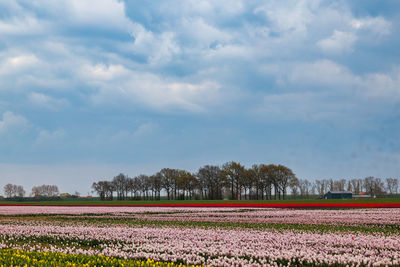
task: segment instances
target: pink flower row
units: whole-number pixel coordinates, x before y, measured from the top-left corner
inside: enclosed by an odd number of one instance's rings
[[[104,214],[135,219],[163,221],[198,221],[219,222],[268,223],[318,224],[341,225],[389,224],[400,224],[400,209],[396,208],[390,209],[353,209],[331,210],[327,209],[323,210],[313,209],[309,210],[301,209],[257,209],[257,208],[242,210],[235,208],[173,208],[151,207],[66,207],[44,206],[0,206],[0,215],[44,214],[66,214],[77,215],[90,214],[95,216]]]
[[[117,207],[113,206],[109,207],[101,206],[0,206],[0,215],[13,215],[36,214],[73,214],[77,215],[80,214],[101,214],[110,213],[114,214],[127,213],[135,213],[158,212],[162,212],[175,211],[178,209],[172,208],[148,207]],[[179,208],[178,210],[190,210],[190,208],[187,209],[183,208],[184,209]]]
[[[260,223],[262,224],[271,223],[312,224],[335,225],[355,225],[400,224],[400,209],[357,209],[335,210],[323,210],[275,209],[254,209],[243,212],[239,212],[232,210],[220,210],[198,211],[194,210],[190,213],[162,214],[137,214],[131,217],[136,219],[140,219],[162,221],[195,221],[245,223]]]

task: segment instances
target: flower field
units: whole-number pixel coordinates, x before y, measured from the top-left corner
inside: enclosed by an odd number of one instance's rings
[[[86,267],[93,266],[102,266],[106,267],[110,266],[129,266],[160,267],[166,267],[183,266],[181,265],[175,265],[174,263],[158,262],[149,259],[147,260],[136,260],[122,259],[103,256],[104,255],[91,256],[76,254],[68,254],[56,252],[38,252],[18,250],[8,249],[0,250],[0,266],[82,266]]]
[[[200,265],[212,266],[400,266],[400,209],[288,209],[240,208],[147,207],[81,207],[1,206],[0,211],[0,266],[59,266],[158,266]]]

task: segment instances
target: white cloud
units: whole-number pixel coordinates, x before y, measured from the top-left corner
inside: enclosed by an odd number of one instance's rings
[[[102,28],[117,29],[129,31],[132,26],[132,22],[126,17],[125,12],[125,5],[123,1],[115,0],[68,0],[65,2],[69,6],[72,17],[68,18],[72,22],[81,25],[86,25],[98,27]]]
[[[0,134],[2,135],[4,134],[19,133],[23,132],[28,129],[29,125],[29,124],[28,120],[24,117],[20,115],[15,114],[10,111],[5,111],[2,116],[2,120],[0,120]]]
[[[29,13],[33,10],[37,11],[38,16],[43,15],[45,20],[51,20],[52,24],[58,27],[52,27],[52,31],[59,31],[61,27],[69,28],[70,27],[79,27],[83,28],[88,27],[104,30],[123,31],[128,33],[131,29],[133,23],[129,20],[125,14],[125,4],[123,1],[115,0],[87,0],[83,1],[79,0],[32,0],[25,4],[27,7],[25,12]]]
[[[313,14],[316,12],[319,5],[319,1],[289,1],[290,3],[282,1],[267,1],[267,3],[261,5],[254,10],[255,13],[262,12],[266,15],[271,22],[271,29],[281,34],[285,34],[285,32],[292,32],[306,34],[308,26],[313,20],[315,15]]]
[[[53,110],[57,110],[66,106],[69,104],[68,100],[64,99],[58,99],[42,93],[32,92],[31,92],[28,97],[29,101],[35,105],[49,109]]]
[[[19,12],[21,9],[20,5],[15,1],[10,0],[0,1],[0,8],[4,10],[9,10],[13,12]]]
[[[261,98],[259,104],[250,109],[249,115],[253,116],[260,120],[285,124],[295,122],[309,123],[322,122],[322,125],[330,125],[339,129],[364,128],[371,128],[371,114],[378,116],[384,116],[388,110],[380,108],[380,103],[364,97],[363,95],[357,95],[338,98],[336,92],[294,92],[292,93],[286,93],[265,95]]]
[[[356,76],[349,70],[346,67],[329,60],[319,60],[314,62],[308,63],[296,63],[288,67],[290,70],[288,73],[287,80],[293,84],[304,85],[327,89],[331,90],[339,86],[350,87],[354,85],[360,84],[360,78]]]
[[[389,100],[398,102],[400,99],[400,66],[398,66],[388,73],[373,73],[367,74],[364,80],[364,84],[366,89],[366,93],[368,97],[379,98],[385,98]]]
[[[4,38],[5,41],[12,37],[24,35],[29,36],[45,33],[49,29],[48,27],[49,25],[44,21],[37,18],[33,13],[22,7],[18,1],[1,1],[0,6],[0,10],[2,10],[2,14],[7,14],[0,18],[0,39]]]
[[[226,43],[232,40],[232,37],[230,33],[222,30],[208,23],[202,18],[183,18],[181,22],[181,30],[183,34],[186,38],[192,41],[195,45],[200,47],[204,46],[208,47],[211,43],[215,42],[219,42]]]
[[[129,70],[124,67],[125,66],[119,65],[110,65],[108,66],[104,64],[97,64],[95,65],[87,65],[83,66],[82,73],[82,75],[88,77],[90,80],[95,81],[108,81],[124,77],[128,75],[129,75]]]
[[[264,94],[259,104],[252,108],[250,114],[265,120],[278,122],[295,120],[308,121],[322,120],[341,125],[346,124],[348,128],[354,125],[368,127],[371,112],[376,116],[384,116],[389,112],[393,112],[400,100],[400,67],[396,66],[390,72],[373,72],[362,75],[357,75],[344,66],[329,60],[321,60],[309,63],[296,63],[283,66],[289,72],[285,75],[281,75],[281,92],[273,94]],[[271,75],[280,75],[282,67],[267,65],[262,70]]]
[[[381,49],[394,47],[397,36],[389,36],[397,21],[396,17],[383,17],[357,16],[346,1],[293,0],[281,1],[206,0],[160,1],[155,4],[150,1],[94,0],[37,0],[9,1],[0,1],[0,75],[1,93],[0,108],[16,112],[0,114],[0,132],[5,148],[13,152],[2,156],[17,161],[42,161],[83,160],[91,154],[90,160],[105,160],[121,161],[137,153],[132,147],[146,146],[146,137],[167,147],[170,142],[156,138],[162,135],[152,123],[146,123],[132,130],[131,119],[121,115],[120,106],[140,121],[143,114],[142,108],[162,113],[185,113],[184,126],[190,131],[193,124],[208,115],[215,115],[222,120],[235,118],[239,122],[226,131],[243,132],[243,113],[255,108],[260,116],[269,120],[320,121],[317,127],[333,120],[347,122],[362,117],[370,119],[371,115],[385,117],[391,116],[399,102],[400,72],[395,68],[391,73],[383,70],[398,62],[389,58],[390,50],[376,52],[381,46],[371,47],[385,38],[389,41]],[[105,115],[100,123],[87,122],[87,116],[98,111]],[[72,105],[71,109],[54,114],[44,113],[42,109],[58,110],[66,105]],[[64,131],[65,118],[77,119],[77,123]],[[38,127],[30,126],[28,120],[16,114],[30,114]],[[40,125],[60,125],[53,129],[42,129]],[[15,134],[25,130],[28,134],[19,139]],[[378,64],[360,67],[361,63],[374,61]],[[99,129],[111,122],[113,130]],[[340,57],[340,53],[355,51],[356,53]],[[328,61],[321,57],[320,51],[327,53]],[[350,62],[358,59],[365,53],[369,54],[360,61]],[[128,146],[126,140],[140,140]],[[210,112],[206,116],[189,113]],[[118,116],[118,121],[110,121],[112,116]],[[107,133],[96,138],[98,131]],[[213,140],[221,142],[217,134]],[[365,74],[365,69],[370,69],[372,73]],[[109,144],[103,140],[118,142]],[[89,123],[81,129],[82,123]],[[75,135],[70,139],[68,133]]]
[[[71,61],[74,61],[75,57],[61,57],[57,55],[44,55],[38,51],[38,55],[32,53],[20,51],[21,49],[15,48],[0,52],[0,81],[2,85],[0,91],[11,93],[24,93],[23,98],[28,97],[36,103],[38,103],[39,98],[35,95],[31,95],[31,91],[36,90],[72,90],[73,80],[66,81],[68,73],[76,70],[73,68],[80,62],[78,61],[71,64]]]
[[[163,1],[158,4],[155,9],[163,14],[169,20],[174,20],[180,17],[194,18],[199,17],[203,18],[207,21],[213,23],[223,20],[231,18],[235,19],[242,13],[246,11],[247,3],[249,1],[238,0],[232,1],[220,0],[222,1],[206,0],[187,0],[185,1]]]
[[[133,143],[138,142],[144,138],[150,137],[151,136],[155,134],[159,127],[157,124],[150,122],[142,124],[133,132],[130,131],[122,130],[117,133],[113,135],[109,138],[111,142],[121,144],[129,144]]]
[[[353,19],[350,23],[353,28],[357,30],[365,30],[370,31],[374,34],[380,36],[387,35],[391,33],[391,27],[392,27],[391,23],[384,18],[380,16],[376,17],[368,17],[357,19]]]
[[[63,129],[58,129],[54,131],[42,130],[40,130],[35,142],[34,146],[46,146],[50,147],[55,146],[59,146],[61,145],[60,141],[62,141],[67,135],[66,131]]]
[[[204,54],[209,61],[217,59],[219,60],[240,59],[252,59],[252,57],[257,56],[256,52],[250,48],[244,45],[232,45],[228,44],[226,45],[218,45],[214,48],[216,49],[209,50]]]
[[[264,96],[263,101],[261,105],[253,111],[257,116],[260,116],[264,119],[275,121],[283,120],[294,119],[301,117],[301,119],[305,119],[314,114],[309,111],[311,106],[309,105],[313,97],[309,94],[283,94],[281,95],[268,95]]]
[[[145,136],[150,135],[148,134],[153,134],[154,132],[158,130],[158,125],[154,123],[148,122],[149,123],[145,123],[139,126],[135,132],[134,135],[138,137]]]
[[[318,41],[317,44],[324,52],[333,53],[341,53],[351,51],[353,50],[353,44],[357,41],[357,37],[354,33],[335,30],[333,34],[328,38]]]
[[[28,44],[15,43],[16,49],[1,53],[0,73],[12,88],[23,88],[29,101],[33,104],[53,109],[68,104],[67,99],[58,99],[42,91],[63,88],[80,97],[87,98],[100,105],[126,100],[132,103],[159,110],[179,110],[201,112],[221,104],[232,95],[252,91],[251,87],[242,86],[239,90],[231,90],[244,68],[251,68],[266,62],[278,62],[283,58],[289,59],[286,64],[290,67],[278,67],[273,75],[292,87],[296,84],[324,89],[348,85],[359,86],[363,77],[352,74],[346,67],[323,59],[304,63],[303,50],[306,57],[315,55],[310,51],[310,44],[316,44],[325,52],[335,54],[353,50],[354,43],[363,41],[360,35],[380,32],[390,34],[390,23],[383,17],[355,17],[351,10],[341,3],[335,4],[326,4],[321,1],[266,1],[262,2],[228,1],[185,1],[182,5],[182,10],[177,11],[175,3],[165,2],[156,7],[140,7],[149,12],[148,20],[142,24],[127,17],[125,7],[131,3],[115,0],[56,0],[32,0],[19,7],[5,7],[16,12],[10,20],[0,19],[0,23],[32,20],[32,25],[44,25],[48,23],[55,34]],[[62,31],[69,27],[93,28],[100,31],[107,30],[130,33],[133,39],[116,41],[111,36],[106,45],[82,38],[80,30],[74,37],[74,31]],[[231,20],[239,16],[239,21]],[[160,15],[157,19],[150,17]],[[25,20],[17,18],[30,18]]]
[[[23,17],[14,17],[10,19],[6,20],[0,20],[0,35],[3,36],[29,35],[36,35],[42,33],[46,30],[46,23],[40,21],[36,18],[31,16],[25,16]]]
[[[282,84],[287,86],[287,84],[301,86],[318,91],[323,91],[334,92],[338,95],[341,94],[354,96],[355,93],[358,97],[377,98],[386,99],[392,101],[398,101],[400,96],[400,66],[396,66],[391,70],[387,72],[372,72],[361,75],[357,75],[344,66],[329,60],[321,60],[309,63],[298,63],[285,67],[291,70],[282,78]],[[272,69],[273,74],[279,73],[280,70]]]
[[[190,12],[198,15],[207,16],[211,14],[213,15],[217,15],[223,11],[223,13],[227,13],[232,15],[236,15],[242,11],[244,7],[243,0],[229,1],[224,1],[202,0],[201,1],[195,0],[187,0],[189,1],[184,1],[184,5],[186,12]]]
[[[329,53],[341,53],[346,52],[353,51],[353,46],[355,42],[362,38],[367,40],[383,36],[390,34],[391,30],[391,23],[386,20],[382,17],[368,17],[356,19],[352,15],[348,15],[344,17],[345,25],[341,25],[343,30],[335,29],[333,33],[330,37],[317,41],[317,46],[323,51]]]
[[[151,65],[156,66],[167,63],[172,59],[174,55],[180,53],[180,48],[175,39],[175,34],[172,32],[164,32],[160,34],[155,34],[152,32],[147,30],[141,25],[136,24],[134,32],[132,30],[132,35],[134,38],[134,42],[125,47],[130,51],[135,54],[144,55],[148,61]]]
[[[37,67],[40,62],[38,58],[33,54],[22,54],[20,55],[12,56],[5,58],[3,62],[0,63],[0,75],[11,75],[20,73],[34,68]]]
[[[201,112],[221,101],[221,87],[218,83],[211,81],[204,81],[197,83],[172,80],[162,78],[154,74],[146,72],[139,72],[127,69],[122,66],[114,66],[96,65],[94,66],[85,66],[82,71],[82,76],[85,81],[95,87],[97,92],[93,96],[93,100],[97,103],[109,103],[113,101],[117,102],[122,99],[137,103],[160,110],[185,110],[195,112]]]
[[[333,95],[329,92],[296,92],[294,93],[271,94],[263,96],[261,104],[257,107],[251,110],[251,114],[261,119],[275,122],[294,121],[301,121],[305,122],[320,121],[332,122],[351,125],[356,120],[360,118],[353,114],[360,111],[356,103],[350,99],[339,102],[331,100]],[[352,116],[348,117],[350,113]]]

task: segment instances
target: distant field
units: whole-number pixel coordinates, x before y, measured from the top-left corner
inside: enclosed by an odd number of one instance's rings
[[[292,203],[297,204],[312,203],[316,204],[321,203],[355,203],[353,204],[362,203],[400,203],[400,198],[376,198],[374,199],[356,199],[336,200],[314,199],[290,200],[175,200],[167,201],[169,200],[153,201],[100,201],[96,200],[72,201],[49,201],[27,202],[0,201],[0,205],[3,204],[12,204],[35,205],[104,205],[154,205],[185,204],[226,204],[230,203],[245,204],[263,204],[261,203],[270,204],[288,204]]]
[[[202,208],[186,207],[182,208],[156,207],[89,206],[4,206],[0,208],[0,266],[157,266],[161,267],[196,266],[302,266],[306,267],[317,266],[400,266],[400,208],[386,209],[310,209]],[[389,204],[387,203],[363,203],[367,204]],[[343,203],[324,203],[338,205]]]

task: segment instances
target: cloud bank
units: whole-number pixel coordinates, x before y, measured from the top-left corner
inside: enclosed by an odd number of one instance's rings
[[[328,172],[339,177],[338,166],[352,175],[360,175],[367,172],[357,171],[357,166],[371,170],[386,169],[381,175],[398,175],[400,148],[398,140],[400,91],[399,40],[399,5],[393,2],[365,1],[357,5],[349,1],[206,1],[172,1],[71,0],[43,1],[8,0],[0,2],[0,130],[2,151],[0,161],[9,164],[72,164],[79,162],[98,164],[177,164],[189,158],[195,163],[220,163],[226,160],[240,160],[244,162],[271,162],[292,164],[299,175],[318,176],[323,165],[333,163]],[[182,169],[196,164],[182,162]],[[378,164],[376,168],[367,167],[371,162]]]

